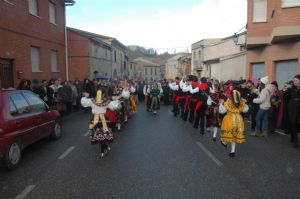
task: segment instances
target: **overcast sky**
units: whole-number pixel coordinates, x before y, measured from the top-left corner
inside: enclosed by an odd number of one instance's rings
[[[126,45],[137,45],[156,49],[160,52],[164,52],[168,49],[172,53],[176,47],[178,52],[186,50],[193,43],[205,38],[213,38],[230,36],[237,32],[246,25],[247,20],[247,0],[77,0],[75,5],[67,8],[67,25],[76,28],[92,32],[117,38],[121,42]]]

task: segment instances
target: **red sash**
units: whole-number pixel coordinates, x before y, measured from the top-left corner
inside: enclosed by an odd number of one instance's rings
[[[194,114],[196,117],[197,113],[197,112],[203,103],[202,101],[198,101],[196,105],[196,107],[194,111]]]

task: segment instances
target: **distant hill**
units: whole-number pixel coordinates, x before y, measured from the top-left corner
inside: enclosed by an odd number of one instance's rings
[[[147,49],[143,47],[135,45],[129,45],[131,46],[127,46],[128,51],[127,52],[128,55],[131,61],[132,60],[139,58],[143,58],[158,64],[161,65],[165,65],[166,61],[171,57],[173,56],[168,53],[166,53],[158,55],[156,50],[151,48],[149,49]]]

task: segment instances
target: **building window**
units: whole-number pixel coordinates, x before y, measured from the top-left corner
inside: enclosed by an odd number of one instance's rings
[[[265,76],[265,63],[253,63],[251,64],[252,66],[252,77],[259,78],[261,78]]]
[[[291,7],[296,7],[300,6],[300,0],[282,0],[282,6],[280,7],[284,8]]]
[[[132,71],[133,67],[133,66],[132,63],[130,68]]]
[[[33,15],[38,16],[38,5],[37,0],[28,0],[29,12],[29,13]]]
[[[145,75],[148,75],[148,72],[146,67],[145,70]]]
[[[114,51],[114,62],[116,62],[116,59],[117,55],[116,51]]]
[[[151,67],[151,77],[153,74],[152,68]]]
[[[58,71],[58,66],[57,61],[58,63],[57,59],[58,61],[57,51],[51,50],[51,71],[54,72],[58,72],[59,70]]]
[[[40,69],[40,48],[36,47],[31,47],[31,60],[32,72],[38,72],[42,71]]]
[[[56,4],[55,4],[51,2],[49,2],[49,19],[51,23],[56,24]]]
[[[267,0],[254,0],[253,3],[253,21],[254,23],[259,22],[267,22]]]
[[[155,75],[157,75],[157,71],[155,67]]]
[[[201,59],[201,51],[199,49],[198,54],[199,59]]]

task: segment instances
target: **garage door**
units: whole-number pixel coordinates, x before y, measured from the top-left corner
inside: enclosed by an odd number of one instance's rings
[[[256,63],[252,64],[252,77],[259,78],[261,78],[265,76],[265,64],[263,63]]]
[[[276,65],[276,79],[278,83],[279,87],[279,89],[282,89],[285,82],[292,80],[293,77],[297,74],[298,74],[297,65],[298,67],[298,60],[289,60],[291,61],[287,61],[277,62]]]

